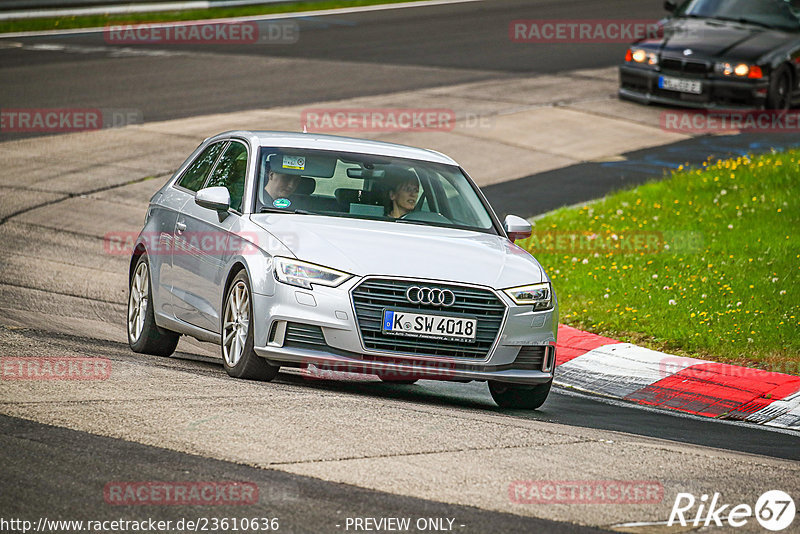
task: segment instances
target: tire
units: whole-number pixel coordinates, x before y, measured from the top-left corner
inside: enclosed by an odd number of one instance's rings
[[[784,65],[776,69],[771,75],[770,80],[767,98],[765,105],[767,109],[780,110],[787,110],[791,108],[792,90],[792,77],[788,68]]]
[[[531,386],[510,384],[501,382],[489,381],[489,390],[494,401],[502,408],[514,408],[519,409],[534,410],[540,407],[546,401],[552,385],[552,378],[546,383]]]
[[[129,346],[134,352],[160,356],[168,356],[173,353],[178,343],[180,335],[174,332],[161,328],[156,324],[154,316],[154,309],[147,256],[143,254],[138,260],[129,284],[129,294],[127,316],[127,329]]]
[[[242,270],[236,276],[231,283],[225,297],[221,333],[221,348],[224,367],[229,376],[242,379],[269,381],[275,378],[279,370],[278,366],[271,365],[263,358],[258,356],[253,349],[254,343],[252,303],[252,295],[246,271]]]

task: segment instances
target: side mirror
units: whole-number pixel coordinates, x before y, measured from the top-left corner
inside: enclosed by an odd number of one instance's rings
[[[219,212],[227,212],[230,207],[230,195],[226,187],[216,186],[218,187],[209,187],[199,190],[196,194],[195,199],[195,203],[202,207]]]
[[[520,239],[525,239],[531,236],[532,232],[532,226],[528,221],[520,217],[513,215],[507,215],[504,221],[504,228],[510,240],[513,242]]]
[[[673,0],[665,0],[663,6],[665,10],[669,12],[673,12],[675,11],[677,7],[677,3]]]

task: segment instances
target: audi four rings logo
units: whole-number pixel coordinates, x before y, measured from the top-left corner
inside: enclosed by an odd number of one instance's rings
[[[406,297],[409,302],[418,304],[450,307],[455,303],[456,299],[453,290],[413,286],[406,290]]]

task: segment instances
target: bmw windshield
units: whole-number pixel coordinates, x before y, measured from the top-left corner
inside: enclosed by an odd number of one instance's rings
[[[457,166],[383,156],[288,148],[262,148],[259,155],[255,199],[255,212],[281,212],[365,219],[457,228],[498,234],[493,218],[475,188]]]
[[[783,0],[691,0],[679,8],[677,15],[685,17],[704,18],[733,21],[788,31],[800,31],[800,19],[798,15],[798,11],[791,7],[790,3]]]

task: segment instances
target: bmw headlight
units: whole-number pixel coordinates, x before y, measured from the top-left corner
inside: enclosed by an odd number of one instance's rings
[[[733,76],[741,78],[748,78],[759,79],[763,77],[763,73],[760,67],[756,65],[752,65],[744,63],[735,63],[719,62],[714,64],[714,69],[717,74],[725,76]]]
[[[536,284],[521,286],[503,290],[517,305],[532,305],[535,311],[546,310],[551,308],[553,304],[551,283],[546,282]]]
[[[657,53],[647,51],[643,49],[628,49],[626,56],[626,62],[632,62],[654,66],[658,65],[658,57]]]
[[[331,287],[337,287],[347,280],[352,277],[352,275],[333,269],[298,260],[280,257],[275,257],[274,261],[275,275],[278,280],[287,284],[305,288],[312,289],[314,285],[319,285]]]

